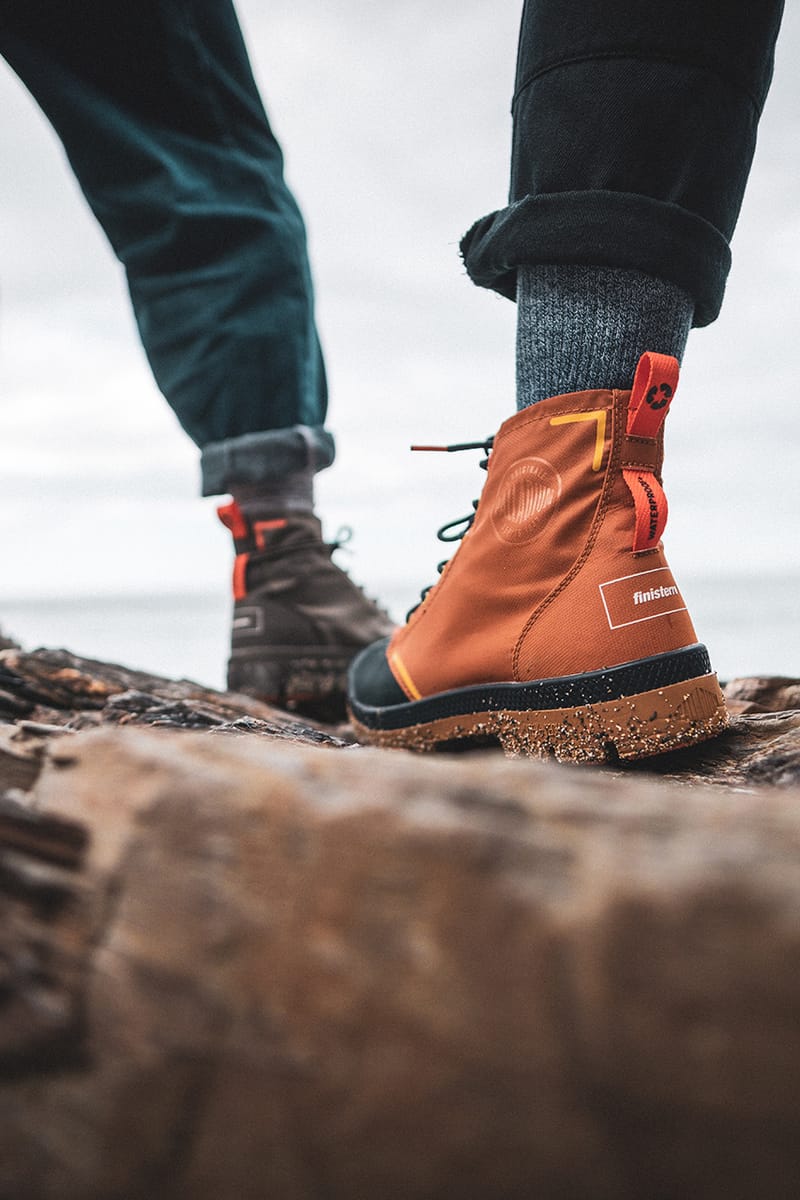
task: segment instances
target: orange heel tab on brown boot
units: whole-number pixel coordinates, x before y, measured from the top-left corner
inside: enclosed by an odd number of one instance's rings
[[[243,600],[247,594],[247,569],[250,556],[249,552],[244,552],[244,545],[250,537],[250,530],[247,520],[235,500],[231,500],[228,504],[217,507],[217,514],[221,522],[230,532],[239,551],[235,557],[233,573],[233,594],[235,602]]]
[[[232,500],[227,504],[217,507],[217,514],[219,519],[237,541],[247,538],[249,533],[248,525],[245,517],[236,501]]]
[[[658,436],[678,384],[680,365],[674,357],[646,351],[638,363],[628,407],[627,436],[640,444],[643,452],[648,442],[655,448],[655,440]],[[633,498],[635,509],[635,525],[632,551],[641,552],[655,548],[659,543],[667,521],[668,509],[666,497],[653,468],[644,465],[626,467],[623,461],[623,476]]]
[[[249,552],[236,555],[234,562],[233,575],[233,592],[234,600],[239,601],[244,600],[247,595],[247,570],[250,557]]]

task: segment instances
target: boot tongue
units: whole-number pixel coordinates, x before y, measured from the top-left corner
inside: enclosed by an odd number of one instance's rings
[[[678,383],[679,365],[674,357],[647,351],[639,360],[628,405],[627,437],[641,441],[642,452],[650,442],[652,453]],[[655,548],[659,542],[666,524],[668,511],[667,500],[654,468],[643,466],[623,468],[623,476],[633,498],[635,510],[635,525],[632,551],[639,552]]]

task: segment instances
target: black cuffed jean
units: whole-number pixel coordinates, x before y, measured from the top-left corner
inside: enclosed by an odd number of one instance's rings
[[[509,207],[479,220],[464,237],[461,250],[472,280],[514,298],[518,265],[577,264],[637,269],[674,283],[695,298],[695,325],[708,325],[719,313],[730,263],[730,240],[737,220],[755,146],[757,126],[772,74],[774,48],[784,0],[525,0],[512,109],[514,125]]]
[[[184,428],[201,449],[204,494],[226,492],[233,483],[259,483],[308,466],[319,469],[332,462],[335,443],[325,427],[328,388],[315,323],[313,293],[303,220],[283,177],[283,160],[259,96],[231,0],[0,0],[0,52],[33,94],[60,137],[83,192],[125,269],[140,335],[156,380]]]

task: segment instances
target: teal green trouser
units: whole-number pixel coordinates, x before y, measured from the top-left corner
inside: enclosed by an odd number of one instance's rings
[[[19,0],[0,6],[0,51],[34,96],[59,135],[88,202],[124,266],[140,334],[156,380],[185,430],[202,450],[204,494],[225,492],[233,482],[260,482],[309,465],[319,469],[333,461],[333,440],[324,427],[327,403],[325,373],[314,320],[313,296],[302,217],[283,179],[282,158],[257,91],[231,0],[72,0]]]

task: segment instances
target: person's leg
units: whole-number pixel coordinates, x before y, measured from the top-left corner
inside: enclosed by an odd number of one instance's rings
[[[519,236],[516,291],[518,306],[518,404],[583,387],[628,385],[642,351],[651,347],[681,357],[690,325],[708,323],[718,313],[730,260],[729,248],[754,150],[757,124],[771,75],[773,51],[783,0],[753,6],[740,0],[724,5],[684,0],[639,7],[624,0],[596,0],[587,4],[528,3],[523,14],[514,104],[514,141],[510,209],[478,224],[467,236],[464,249],[469,262],[506,251],[493,240]],[[569,128],[571,153],[565,156],[555,130]]]
[[[767,0],[757,5],[744,0],[662,0],[646,5],[629,0],[526,0],[522,21],[513,112],[514,122],[510,202],[505,209],[478,220],[461,241],[466,266],[474,281],[515,299],[519,267],[573,264],[636,270],[672,283],[694,299],[694,325],[710,324],[719,312],[730,262],[729,244],[737,219],[755,145],[757,125],[772,74],[774,48],[784,0]]]
[[[667,516],[661,481],[663,421],[677,384],[679,360],[690,324],[707,324],[718,313],[730,260],[729,246],[752,156],[758,118],[768,85],[782,4],[716,3],[676,0],[641,6],[627,0],[527,0],[523,16],[515,100],[511,204],[474,225],[461,244],[473,280],[518,300],[518,411],[487,444],[489,477],[460,547],[439,582],[390,641],[366,649],[350,669],[350,705],[362,737],[381,744],[430,747],[455,738],[495,735],[507,746],[567,759],[648,756],[711,736],[725,724],[724,703],[659,542]]]
[[[184,428],[202,450],[205,494],[229,491],[231,482],[261,482],[296,468],[326,466],[333,458],[333,441],[324,428],[327,394],[313,311],[313,297],[302,218],[283,178],[281,152],[273,136],[254,83],[234,12],[228,0],[78,0],[65,6],[32,0],[0,18],[0,49],[53,123],[88,201],[125,268],[142,340],[156,379]]]
[[[230,0],[78,0],[62,5],[30,0],[0,12],[0,51],[36,98],[58,133],[88,201],[125,268],[138,327],[157,382],[187,432],[200,448],[204,495],[231,492],[238,503],[236,601],[229,685],[283,702],[299,703],[308,692],[342,696],[344,666],[356,648],[387,629],[387,621],[331,562],[312,511],[312,475],[332,462],[335,444],[325,425],[328,388],[314,319],[313,294],[302,217],[283,179],[282,155],[268,123]]]

